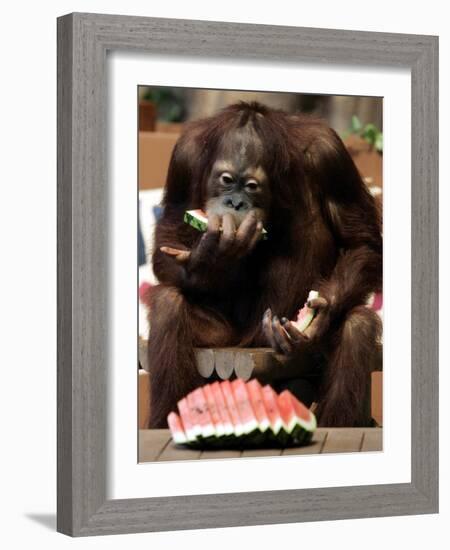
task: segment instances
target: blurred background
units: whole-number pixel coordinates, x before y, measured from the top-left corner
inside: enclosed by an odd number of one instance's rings
[[[211,90],[180,88],[149,87],[141,86],[139,90],[139,128],[140,132],[139,149],[139,189],[154,189],[164,185],[167,167],[174,144],[183,128],[185,122],[211,115],[227,105],[240,101],[258,101],[270,107],[282,109],[290,113],[300,112],[313,114],[322,118],[339,133],[350,150],[359,169],[368,180],[368,185],[382,187],[382,98],[374,97],[310,95],[303,94],[268,92],[248,92],[224,90]]]
[[[253,92],[141,86],[138,91],[139,134],[138,151],[139,215],[138,247],[139,253],[139,361],[142,368],[139,379],[141,395],[148,396],[149,378],[146,374],[146,341],[149,330],[146,307],[143,298],[157,281],[151,268],[154,228],[161,211],[160,205],[169,163],[174,146],[187,121],[212,115],[225,106],[240,101],[258,101],[270,107],[282,109],[290,113],[309,113],[323,118],[342,138],[365,182],[376,200],[381,212],[382,204],[382,164],[383,142],[382,126],[383,108],[382,98],[376,97],[311,95],[306,94],[267,92]],[[372,414],[380,426],[382,405],[381,398],[381,371],[372,380]],[[140,399],[139,424],[145,426],[149,411],[148,400]],[[372,307],[382,314],[382,296],[375,296]]]

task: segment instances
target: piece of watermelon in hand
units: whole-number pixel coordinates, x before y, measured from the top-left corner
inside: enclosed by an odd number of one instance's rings
[[[319,291],[310,290],[307,301],[304,305],[299,311],[296,320],[290,322],[301,332],[306,330],[313,320],[316,314],[316,308],[310,308],[307,304],[309,300],[315,299],[319,297]]]
[[[207,213],[200,209],[196,209],[192,210],[187,210],[184,214],[184,222],[190,225],[197,230],[202,232],[206,232],[208,227],[208,217]],[[262,230],[262,239],[265,240],[267,239],[267,232],[264,227]],[[219,229],[222,230],[222,228]]]

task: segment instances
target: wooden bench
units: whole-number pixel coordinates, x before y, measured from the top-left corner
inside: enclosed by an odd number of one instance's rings
[[[222,380],[231,379],[237,377],[247,380],[253,377],[257,378],[263,383],[275,382],[311,373],[311,364],[303,364],[288,362],[284,356],[277,354],[270,348],[196,348],[196,354],[198,371],[204,378],[212,380],[217,379]],[[146,348],[145,342],[141,340],[139,346],[139,360],[144,369],[139,369],[139,428],[145,428],[148,424],[150,408],[149,397],[150,377],[147,371]],[[382,405],[381,401],[382,391],[382,373],[374,371],[369,382],[371,394],[368,394],[368,400],[372,416],[378,424],[382,425]],[[381,356],[379,363],[375,368],[381,370]]]
[[[241,450],[237,449],[229,450],[195,450],[175,445],[170,437],[170,431],[165,429],[151,430],[145,429],[139,431],[139,462],[147,462],[181,460],[196,460],[274,456],[285,456],[353,452],[377,452],[382,451],[382,428],[318,428],[314,434],[311,444],[305,446],[282,449],[278,448],[254,449]]]

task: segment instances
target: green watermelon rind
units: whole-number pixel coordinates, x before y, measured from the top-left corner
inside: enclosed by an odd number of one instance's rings
[[[307,302],[300,311],[299,314],[302,312],[305,307],[308,311],[301,321],[297,320],[290,322],[301,332],[306,330],[312,322],[316,315],[318,311],[314,308],[307,307]],[[308,301],[319,297],[319,292],[314,290],[310,290],[308,297]]]
[[[208,226],[208,222],[201,219],[193,212],[195,211],[186,211],[184,215],[184,222],[190,225],[199,231],[204,232],[206,231]]]
[[[208,223],[205,215],[201,215],[201,217],[197,214],[195,210],[189,210],[184,213],[183,221],[195,229],[202,232],[206,232],[208,227]],[[262,239],[267,241],[267,231],[264,227],[262,230]]]
[[[271,427],[261,431],[258,427],[246,434],[237,435],[233,434],[226,435],[219,437],[213,435],[206,438],[200,435],[193,439],[187,441],[185,445],[194,449],[221,449],[226,448],[230,449],[245,448],[257,448],[262,446],[289,447],[307,444],[311,441],[313,435],[316,427],[315,417],[312,415],[312,420],[307,422],[297,417],[291,428],[284,426],[275,434]]]
[[[310,307],[310,311],[300,322],[298,321],[291,321],[291,324],[293,324],[297,330],[301,331],[299,332],[304,332],[309,326],[312,322],[316,314],[316,310],[311,308]]]
[[[200,437],[183,444],[193,449],[236,449],[255,448],[271,446],[281,448],[306,445],[311,441],[314,431],[306,429],[297,422],[295,426],[289,433],[284,427],[275,435],[271,428],[262,432],[257,428],[249,433],[238,436],[234,435],[230,435],[219,437],[211,436],[206,438]]]

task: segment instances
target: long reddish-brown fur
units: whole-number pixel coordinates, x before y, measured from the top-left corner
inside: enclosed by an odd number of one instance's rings
[[[366,424],[365,405],[370,358],[375,352],[380,331],[378,317],[363,305],[371,292],[381,289],[382,269],[382,242],[379,215],[374,202],[343,143],[336,133],[320,120],[307,116],[294,116],[254,103],[241,103],[228,107],[214,116],[187,124],[175,147],[169,168],[163,203],[163,214],[156,227],[153,269],[161,284],[152,290],[150,305],[150,329],[148,360],[151,372],[151,411],[150,428],[166,426],[166,416],[186,393],[202,383],[195,366],[194,346],[255,346],[268,345],[260,324],[264,312],[269,306],[276,315],[292,318],[304,303],[310,289],[316,289],[330,302],[315,339],[328,359],[320,388],[318,414],[320,424],[330,426]],[[206,199],[206,180],[222,141],[233,138],[233,131],[252,122],[263,146],[262,164],[270,182],[272,199],[266,227],[270,239],[258,244],[249,256],[230,266],[225,275],[216,271],[212,262],[204,280],[193,281],[179,262],[160,251],[161,245],[190,250],[198,241],[202,234],[182,221],[185,210],[204,207]]]

